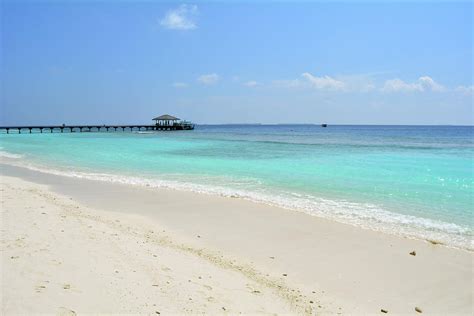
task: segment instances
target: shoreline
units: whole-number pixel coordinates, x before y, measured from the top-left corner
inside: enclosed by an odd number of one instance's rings
[[[12,176],[47,185],[54,194],[71,197],[78,203],[94,210],[103,210],[118,215],[134,214],[162,227],[177,240],[181,240],[192,248],[204,249],[218,253],[243,267],[251,267],[251,271],[259,271],[267,278],[284,282],[285,286],[312,300],[322,307],[318,312],[331,314],[338,313],[380,313],[381,308],[395,314],[413,313],[416,306],[428,313],[472,314],[472,252],[362,229],[309,215],[243,200],[212,196],[166,189],[150,189],[49,175],[25,169],[11,167],[2,170],[2,175]],[[408,254],[415,250],[418,255],[414,256]]]
[[[97,173],[73,172],[68,174],[66,170],[50,169],[45,166],[26,164],[19,155],[1,152],[0,157],[0,166],[13,167],[30,170],[38,173],[89,181],[96,181],[118,185],[132,186],[145,189],[168,190],[218,197],[242,199],[248,202],[260,204],[301,213],[323,219],[359,228],[410,239],[419,240],[456,249],[474,252],[474,245],[471,239],[467,236],[458,237],[458,234],[438,231],[442,229],[457,230],[468,229],[457,224],[404,214],[400,214],[380,209],[375,209],[370,205],[359,205],[357,212],[362,212],[359,216],[352,218],[354,214],[350,209],[358,203],[340,201],[340,205],[330,212],[317,212],[306,210],[305,206],[295,206],[294,203],[288,205],[282,202],[278,202],[271,198],[259,195],[253,196],[243,191],[224,191],[214,188],[192,184],[181,183],[173,181],[115,175],[106,173]],[[410,224],[406,225],[407,220]]]

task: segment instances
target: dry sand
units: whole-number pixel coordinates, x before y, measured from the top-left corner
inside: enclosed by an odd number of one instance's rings
[[[425,314],[471,315],[473,311],[473,256],[471,252],[362,229],[287,210],[242,200],[161,189],[149,189],[48,175],[19,168],[2,166],[2,311],[7,314],[19,312],[57,312],[62,308],[78,312],[121,313],[215,313],[342,314],[382,314],[382,308],[392,314],[418,314],[416,306]]]
[[[251,273],[242,273],[229,262],[217,255],[173,241],[168,234],[155,225],[149,225],[143,218],[90,210],[66,198],[51,193],[44,187],[13,178],[2,177],[1,191],[2,195],[2,315],[45,313],[140,313],[148,314],[189,313],[286,313],[297,312],[299,308],[284,298],[286,289],[277,289],[278,283]]]

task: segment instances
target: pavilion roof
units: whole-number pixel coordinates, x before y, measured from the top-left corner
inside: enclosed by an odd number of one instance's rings
[[[155,118],[152,119],[154,120],[180,120],[180,119],[171,115],[165,114],[160,116],[159,116]]]

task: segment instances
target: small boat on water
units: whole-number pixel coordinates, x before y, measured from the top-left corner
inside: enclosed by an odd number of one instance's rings
[[[327,124],[323,123],[325,124],[321,124],[321,127],[327,127]]]

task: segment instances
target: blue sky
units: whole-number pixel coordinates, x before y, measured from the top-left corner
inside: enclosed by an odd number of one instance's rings
[[[200,123],[309,123],[352,124],[473,124],[473,3],[392,2],[388,3],[268,2],[144,2],[86,2],[2,1],[1,6],[1,124],[114,123],[147,122],[157,114],[169,113]]]

